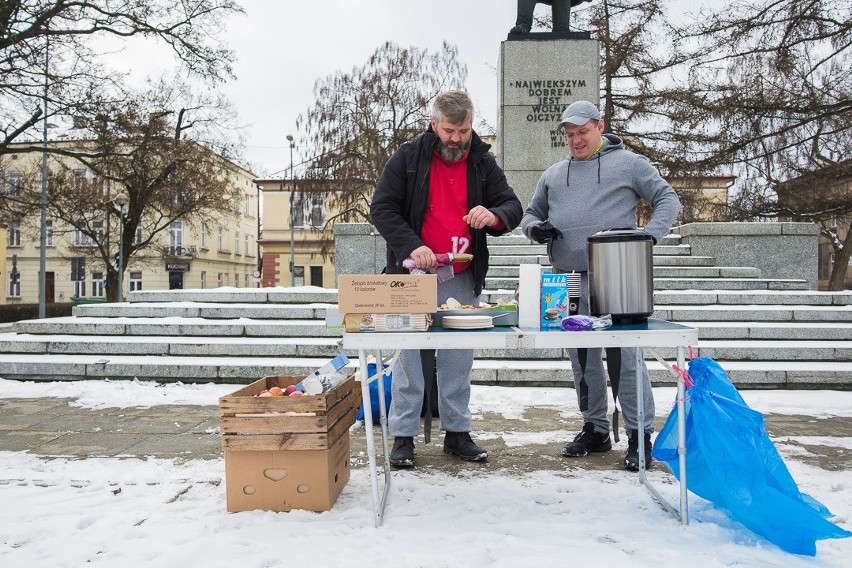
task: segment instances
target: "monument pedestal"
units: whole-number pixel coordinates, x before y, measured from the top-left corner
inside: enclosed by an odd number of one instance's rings
[[[498,161],[524,207],[528,205],[541,174],[546,168],[567,156],[564,133],[559,127],[562,112],[572,101],[587,100],[599,105],[600,60],[598,42],[594,40],[575,38],[587,34],[571,34],[572,37],[556,39],[556,34],[533,34],[502,42],[499,61],[500,106],[498,116],[496,153]]]

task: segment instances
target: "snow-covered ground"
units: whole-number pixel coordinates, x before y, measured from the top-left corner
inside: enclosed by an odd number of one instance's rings
[[[690,526],[682,526],[658,505],[632,474],[621,471],[585,471],[581,468],[524,475],[464,472],[455,476],[415,470],[394,472],[385,523],[380,529],[374,528],[368,469],[358,467],[331,512],[226,512],[223,460],[179,461],[135,458],[49,459],[26,453],[0,452],[0,566],[18,568],[108,566],[185,567],[425,566],[434,567],[562,567],[567,566],[624,567],[699,566],[846,567],[852,557],[852,538],[820,541],[816,557],[794,556],[753,534],[707,502],[690,496]],[[166,403],[213,405],[219,396],[236,390],[236,385],[163,385],[126,381],[27,383],[0,379],[0,399],[43,396],[75,398],[74,404],[92,408],[153,406]],[[823,470],[796,460],[802,446],[775,441],[800,489],[828,505],[840,526],[852,530],[852,472]],[[762,412],[852,418],[852,393],[829,391],[743,391],[751,407]],[[497,387],[474,386],[472,405],[473,413],[498,411],[508,417],[521,417],[524,408],[547,400],[547,389],[518,388],[510,398]],[[677,487],[661,466],[648,473],[662,493],[676,503]],[[850,449],[852,439],[808,436],[806,442]],[[661,409],[673,400],[674,389],[654,389]]]

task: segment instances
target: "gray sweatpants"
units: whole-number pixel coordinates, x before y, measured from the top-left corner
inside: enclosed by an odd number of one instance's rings
[[[602,348],[586,348],[585,365],[583,365],[581,350],[573,349],[568,350],[571,361],[578,403],[585,422],[593,422],[596,431],[607,432],[611,429],[608,417],[607,375],[602,360]],[[623,414],[624,426],[626,430],[638,430],[638,412],[635,373],[636,369],[636,348],[621,348],[618,398]],[[645,416],[645,432],[653,432],[655,409],[654,400],[647,368],[643,359],[641,367],[641,374],[643,382],[643,405]],[[582,272],[582,294],[578,313],[588,315],[590,311],[588,273]],[[608,365],[615,367],[613,361],[608,361]]]
[[[470,372],[473,362],[473,350],[437,350],[436,357],[438,392],[438,407],[442,429],[451,432],[469,432],[471,428],[471,415],[469,410],[470,390]],[[393,368],[391,405],[388,420],[390,434],[395,437],[413,437],[419,435],[421,412],[424,399],[424,380],[420,350],[403,350]],[[444,303],[451,296],[463,304],[476,304],[479,298],[474,296],[472,271],[467,269],[446,282],[438,283],[438,304]]]

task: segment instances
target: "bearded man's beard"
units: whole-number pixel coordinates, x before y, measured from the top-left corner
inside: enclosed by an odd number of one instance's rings
[[[462,159],[465,154],[470,147],[471,139],[468,139],[466,142],[453,146],[449,143],[439,142],[439,153],[441,157],[445,162],[454,163]]]

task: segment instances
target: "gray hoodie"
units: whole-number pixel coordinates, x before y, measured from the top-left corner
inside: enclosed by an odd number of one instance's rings
[[[637,227],[636,211],[641,197],[653,208],[652,218],[644,229],[657,242],[667,233],[680,210],[680,202],[674,190],[660,175],[656,168],[644,157],[624,149],[622,139],[612,134],[604,134],[604,144],[600,151],[587,160],[577,160],[572,157],[554,164],[543,173],[521,223],[525,235],[531,238],[530,229],[547,220],[565,236],[548,244],[548,253],[553,267],[561,271],[584,271],[588,270],[587,237],[599,231],[614,228]]]

